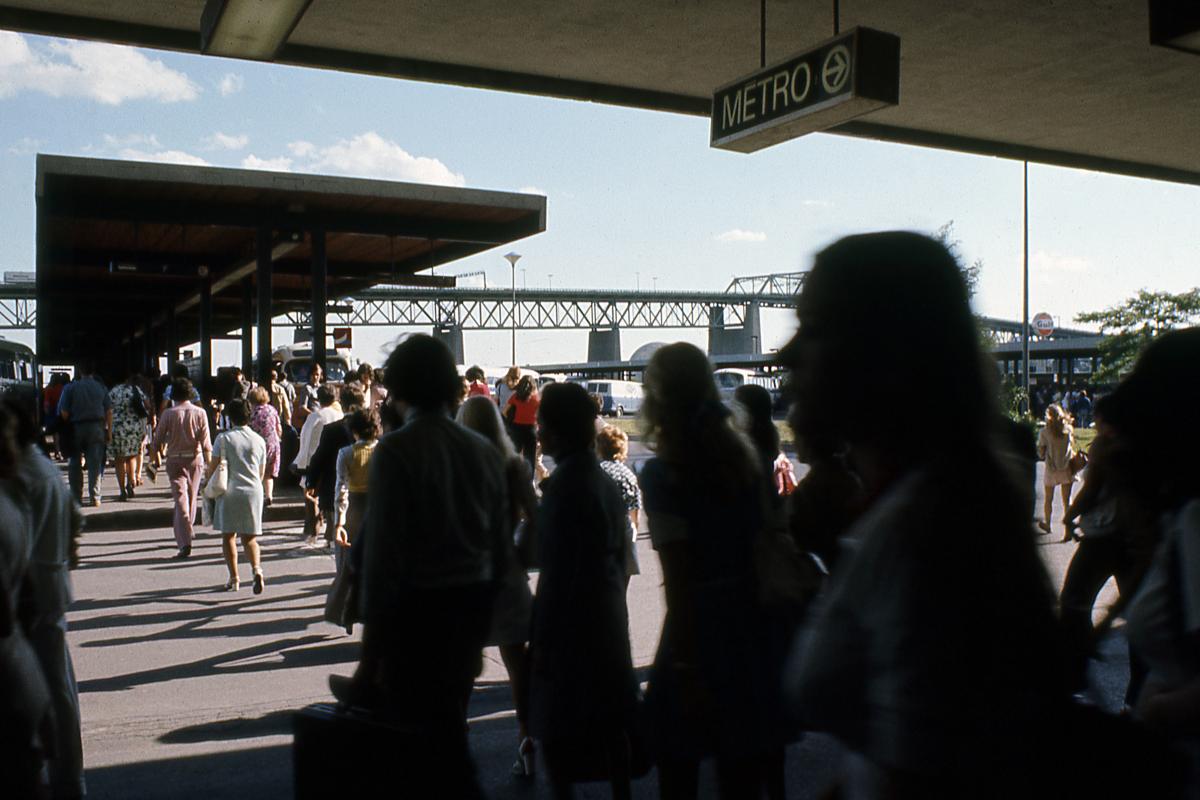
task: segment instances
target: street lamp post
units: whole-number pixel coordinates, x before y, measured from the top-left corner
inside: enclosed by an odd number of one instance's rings
[[[503,256],[510,264],[511,274],[512,308],[511,315],[512,330],[511,349],[511,365],[517,365],[516,354],[516,316],[517,312],[515,278],[515,266],[517,262],[522,256],[515,252],[511,252]]]
[[[549,283],[549,288],[552,289],[553,287],[553,277],[554,277],[553,273],[549,273],[548,275]]]

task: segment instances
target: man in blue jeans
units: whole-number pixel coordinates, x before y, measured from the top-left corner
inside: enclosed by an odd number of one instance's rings
[[[69,480],[72,496],[82,505],[82,460],[86,460],[88,472],[88,493],[90,506],[100,506],[100,481],[106,460],[106,444],[111,432],[106,429],[106,415],[110,405],[107,389],[95,374],[94,366],[90,363],[82,363],[77,370],[77,378],[65,387],[59,401],[58,411],[62,419],[73,427],[73,448],[69,463]]]

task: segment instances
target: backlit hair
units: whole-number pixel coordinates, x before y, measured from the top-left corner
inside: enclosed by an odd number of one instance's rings
[[[622,430],[612,425],[606,425],[597,433],[596,444],[597,455],[600,459],[606,461],[625,461],[628,453],[628,435]]]

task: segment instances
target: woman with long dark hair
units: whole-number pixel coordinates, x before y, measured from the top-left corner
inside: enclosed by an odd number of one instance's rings
[[[732,427],[728,411],[720,402],[708,358],[692,344],[678,343],[659,348],[645,370],[642,423],[646,439],[656,455],[644,465],[640,477],[651,540],[661,562],[667,612],[647,692],[657,745],[660,792],[663,798],[693,798],[697,796],[699,761],[715,756],[721,797],[755,797],[764,785],[766,759],[774,744],[767,721],[775,694],[764,648],[765,632],[758,600],[753,550],[764,520],[762,500],[763,470],[750,442]]]
[[[1098,407],[1125,456],[1114,462],[1116,476],[1128,487],[1143,512],[1158,522],[1155,527],[1161,543],[1125,615],[1131,649],[1149,672],[1136,700],[1134,717],[1166,737],[1188,762],[1188,797],[1200,792],[1200,617],[1200,460],[1200,424],[1192,414],[1163,434],[1161,408],[1165,397],[1182,408],[1200,408],[1200,327],[1165,334],[1147,346],[1127,379]]]
[[[1063,678],[1052,590],[1028,529],[1029,490],[1008,464],[999,433],[1000,421],[965,284],[955,259],[941,243],[914,233],[890,232],[847,237],[819,253],[798,300],[799,331],[778,357],[791,370],[792,426],[801,440],[830,442],[862,482],[868,507],[846,536],[854,546],[839,562],[791,676],[794,705],[806,729],[832,732],[850,751],[841,780],[851,797],[1045,797],[1048,766],[1059,749],[1051,734],[1069,695]],[[928,396],[914,387],[941,386],[938,429],[954,435],[935,433],[919,422],[928,418]],[[887,398],[888,414],[879,413],[879,398]],[[921,342],[920,358],[913,358],[912,342]]]
[[[518,755],[511,769],[516,776],[532,778],[534,774],[534,748],[528,729],[529,668],[527,650],[532,612],[532,598],[526,566],[518,557],[510,561],[508,573],[501,579],[494,605],[492,623],[487,644],[499,648],[502,661],[509,676],[519,728]],[[458,420],[463,426],[480,434],[495,446],[504,458],[509,497],[510,531],[515,531],[519,523],[525,522],[524,537],[532,537],[537,501],[527,463],[513,449],[510,439],[505,433],[496,404],[489,397],[475,396],[468,398],[458,411]]]

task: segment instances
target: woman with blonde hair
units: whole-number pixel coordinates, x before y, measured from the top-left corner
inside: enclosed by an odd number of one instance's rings
[[[509,559],[510,569],[502,580],[495,600],[492,623],[486,644],[499,647],[502,660],[509,675],[519,727],[518,757],[512,768],[514,775],[530,778],[534,775],[533,743],[528,731],[529,666],[526,645],[529,638],[533,602],[525,566],[521,558]],[[510,523],[513,532],[521,521],[525,522],[524,539],[530,539],[537,503],[528,466],[525,460],[515,452],[508,436],[504,431],[498,408],[489,397],[479,395],[468,398],[459,409],[458,420],[463,426],[480,434],[495,446],[504,458],[509,497]]]
[[[623,430],[611,425],[603,425],[598,431],[596,439],[596,449],[601,468],[616,484],[620,490],[628,515],[628,534],[626,538],[624,552],[626,575],[626,586],[633,575],[641,574],[636,551],[636,542],[642,502],[641,494],[636,475],[626,464],[628,453],[628,436]]]
[[[1043,532],[1050,533],[1055,488],[1060,487],[1064,511],[1070,504],[1072,487],[1075,477],[1070,461],[1075,454],[1075,445],[1071,418],[1059,404],[1051,404],[1046,410],[1044,426],[1039,435],[1037,447],[1039,459],[1045,462],[1043,481],[1044,491],[1044,517],[1036,524]],[[1068,542],[1073,540],[1069,528],[1060,542]]]
[[[273,481],[278,476],[281,450],[282,423],[276,407],[271,402],[272,398],[267,389],[260,385],[251,390],[249,398],[253,408],[248,426],[261,436],[266,446],[266,461],[265,470],[262,480],[264,492],[264,506],[270,506],[273,501]]]

